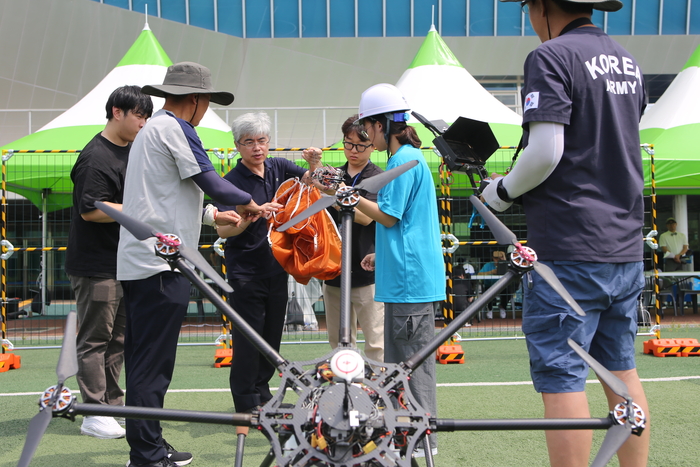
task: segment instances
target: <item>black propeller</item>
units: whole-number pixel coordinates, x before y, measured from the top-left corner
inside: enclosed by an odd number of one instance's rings
[[[630,436],[632,432],[632,428],[628,422],[623,425],[612,425],[607,431],[602,444],[591,465],[591,467],[605,467],[608,463]]]
[[[504,245],[511,245],[518,246],[519,244],[514,233],[497,218],[490,209],[487,208],[476,196],[472,195],[470,200],[489,227],[498,243]],[[575,312],[581,316],[585,316],[585,313],[567,291],[553,272],[547,265],[534,261],[533,266],[536,272],[565,300],[567,304],[573,308]]]
[[[412,160],[394,168],[364,180],[354,187],[357,190],[362,189],[374,194],[391,181],[412,168],[419,164],[418,160]],[[336,202],[337,197],[325,195],[299,214],[277,228],[277,231],[283,232],[298,223],[332,205]]]
[[[163,235],[152,228],[147,224],[131,217],[112,207],[105,203],[97,201],[94,205],[120,224],[126,229],[136,238],[141,241],[145,240],[152,237],[161,238]],[[180,244],[177,248],[181,255],[214,282],[223,290],[228,293],[233,291],[229,284],[218,274],[198,251],[188,247],[186,245]]]
[[[29,464],[52,418],[52,411],[62,392],[64,381],[78,373],[78,368],[76,346],[76,313],[73,311],[67,315],[64,337],[56,371],[58,381],[54,391],[45,406],[42,405],[38,414],[33,417],[28,427],[26,441],[21,456],[16,467],[27,467]]]

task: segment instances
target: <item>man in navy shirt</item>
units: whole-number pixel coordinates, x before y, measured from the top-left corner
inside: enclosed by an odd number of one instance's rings
[[[521,3],[529,10],[530,21],[542,44],[527,57],[524,74],[523,105],[524,152],[514,170],[502,179],[498,174],[481,195],[491,207],[501,212],[510,206],[512,199],[522,196],[528,227],[528,245],[536,251],[541,262],[550,266],[587,315],[580,318],[537,274],[531,273],[532,282],[524,282],[523,331],[526,335],[534,387],[542,394],[546,418],[581,418],[590,417],[584,387],[589,368],[567,344],[569,336],[627,384],[632,398],[648,415],[647,401],[635,367],[636,301],[644,283],[642,262],[643,186],[638,123],[646,100],[642,74],[633,56],[591,23],[592,8],[614,12],[623,7],[620,0],[527,0]],[[546,435],[551,466],[587,466],[592,442],[592,431],[548,431]],[[617,451],[621,467],[646,466],[649,444],[649,425],[640,437],[633,436]],[[603,384],[610,408],[623,400]]]
[[[279,350],[285,318],[287,299],[287,274],[274,257],[267,236],[268,223],[263,219],[252,222],[246,219],[239,225],[217,226],[217,232],[221,238],[228,238],[225,248],[225,258],[228,280],[234,290],[231,297],[233,307],[270,345]],[[272,202],[278,187],[288,178],[299,177],[306,183],[311,183],[310,173],[320,166],[321,149],[309,148],[303,152],[303,157],[309,164],[309,171],[282,157],[268,158],[271,125],[269,116],[261,112],[241,115],[232,124],[236,147],[242,157],[235,166],[224,178],[240,189],[251,194],[253,200],[261,206],[280,206]],[[233,333],[234,350],[230,376],[230,384],[236,412],[249,411],[263,404],[272,398],[268,382],[276,370],[235,327]],[[221,212],[230,208],[219,206]]]

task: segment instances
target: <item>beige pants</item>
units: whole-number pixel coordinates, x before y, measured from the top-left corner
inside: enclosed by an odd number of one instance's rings
[[[368,358],[380,362],[384,361],[384,303],[374,301],[375,284],[351,288],[350,298],[351,304],[350,316],[351,336],[351,344],[356,345],[358,321],[363,332],[365,340],[364,351]],[[329,341],[332,348],[336,348],[339,341],[340,315],[340,287],[326,286],[324,283],[323,287],[326,321],[328,331]]]

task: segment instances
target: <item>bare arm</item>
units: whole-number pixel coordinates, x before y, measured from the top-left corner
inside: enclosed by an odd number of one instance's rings
[[[108,223],[115,222],[114,220],[102,211],[97,209],[81,214],[81,216],[84,220],[89,222],[104,223]],[[122,211],[122,204],[115,203],[104,201],[105,204],[119,211]]]
[[[361,197],[359,203],[356,207],[356,209],[364,214],[371,219],[379,223],[385,227],[389,228],[395,225],[398,219],[381,211],[377,203],[373,202]]]

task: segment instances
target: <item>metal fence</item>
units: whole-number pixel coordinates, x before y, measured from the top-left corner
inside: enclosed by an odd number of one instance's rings
[[[77,153],[33,153],[14,156],[5,162],[3,179],[8,181],[3,204],[5,224],[3,240],[3,281],[6,315],[17,318],[5,321],[5,336],[15,347],[37,347],[56,344],[61,338],[64,316],[76,307],[64,268],[70,215],[70,185],[65,183]],[[446,254],[446,290],[451,293],[450,283],[455,269],[469,262],[476,272],[490,260],[493,250],[504,250],[496,245],[490,232],[469,202],[470,184],[464,172],[452,173],[440,170],[440,159],[429,149],[424,149],[425,154],[435,178],[443,233],[452,234],[458,240],[444,243],[445,250],[452,245],[456,250]],[[305,323],[287,326],[284,337],[285,342],[327,342],[323,299],[318,282],[305,287],[289,283],[290,300],[293,292],[305,312]],[[180,339],[182,344],[211,345],[218,339],[226,340],[227,329],[222,326],[221,315],[193,288],[189,308]],[[495,312],[493,319],[486,319],[485,313],[479,313],[471,326],[462,328],[460,338],[522,338],[520,326],[522,300],[520,291],[515,289],[509,302],[507,319],[501,319]],[[221,267],[222,259],[212,248],[217,239],[214,229],[203,226],[199,250],[217,268]],[[526,238],[525,217],[519,206],[497,216],[521,239]],[[488,170],[503,173],[512,161],[513,149],[500,149],[490,158]],[[344,162],[343,151],[326,151],[324,162],[340,166]],[[222,173],[228,171],[236,162],[235,158],[225,158],[217,167]],[[300,159],[300,152],[275,152],[275,156]],[[43,180],[44,188],[37,188],[22,180]],[[455,296],[447,300],[444,308],[450,308]],[[381,166],[383,154],[376,154]]]

